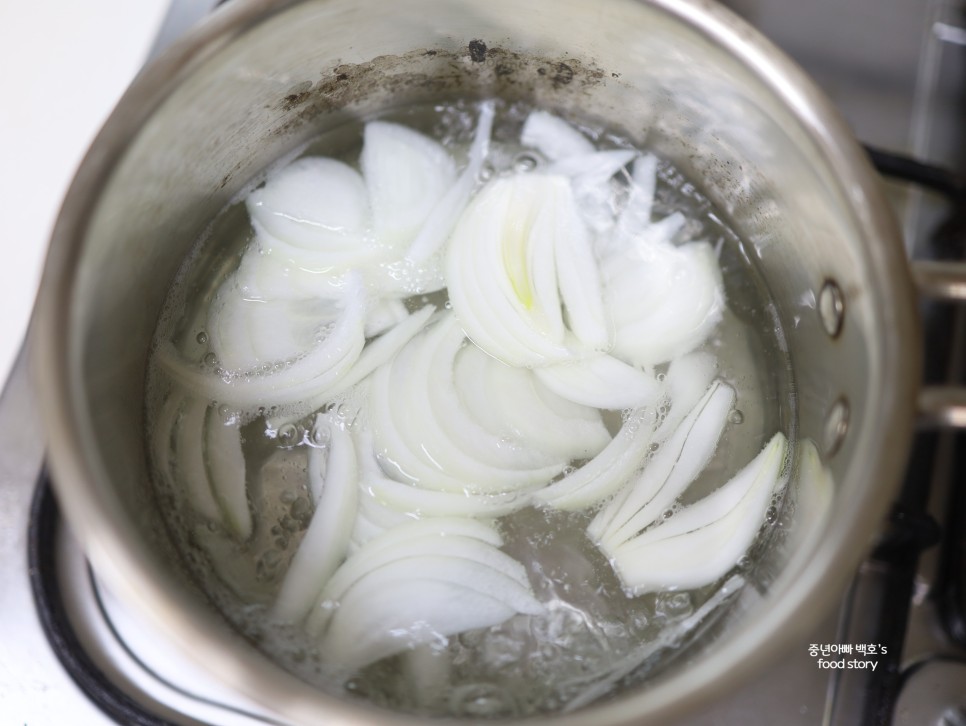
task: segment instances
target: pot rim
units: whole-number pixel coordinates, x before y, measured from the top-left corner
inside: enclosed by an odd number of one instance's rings
[[[649,5],[689,26],[731,54],[793,111],[824,163],[834,172],[840,196],[848,201],[857,226],[864,231],[863,252],[870,278],[888,292],[893,304],[876,306],[874,327],[884,351],[878,410],[894,416],[888,425],[864,426],[855,444],[856,460],[865,462],[863,477],[881,484],[874,492],[871,486],[852,519],[854,526],[837,528],[817,547],[809,567],[792,583],[786,583],[752,625],[745,622],[687,670],[687,678],[658,679],[653,686],[557,719],[562,724],[584,723],[589,714],[600,723],[628,723],[650,718],[660,723],[703,705],[729,691],[806,634],[833,606],[870,545],[897,490],[911,440],[920,371],[919,327],[914,304],[916,296],[896,224],[876,175],[836,110],[799,67],[744,21],[709,0],[650,0]],[[83,404],[71,371],[69,326],[74,274],[94,208],[112,173],[143,124],[192,71],[255,24],[306,0],[237,0],[222,7],[150,65],[134,81],[91,146],[67,194],[53,232],[30,332],[33,366],[50,448],[50,463],[59,500],[96,571],[113,592],[146,611],[185,652],[197,658],[236,689],[293,718],[305,720],[322,708],[345,723],[366,722],[373,712],[315,690],[265,659],[252,660],[249,648],[207,620],[188,616],[185,599],[141,567],[150,555],[130,523],[119,522],[113,503],[93,483],[101,470],[85,443]],[[380,718],[415,724],[422,720],[378,711]]]

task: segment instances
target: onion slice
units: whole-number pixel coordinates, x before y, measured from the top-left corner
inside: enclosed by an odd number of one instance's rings
[[[708,243],[692,243],[679,246],[640,240],[630,250],[606,258],[601,265],[607,311],[615,326],[615,338],[612,354],[637,366],[655,365],[671,360],[696,348],[703,342],[720,319],[724,306],[723,286],[716,256]]]
[[[525,449],[511,450],[476,424],[461,407],[447,407],[456,397],[452,389],[452,361],[463,342],[463,334],[451,313],[447,314],[407,345],[389,365],[374,373],[370,394],[370,418],[377,447],[385,458],[395,464],[403,478],[422,487],[456,493],[492,494],[517,490],[544,483],[557,474],[567,462],[535,461],[526,466],[521,466],[529,456]]]
[[[168,374],[177,382],[192,391],[222,403],[244,409],[296,403],[309,396],[319,397],[330,393],[347,374],[359,356],[364,344],[365,297],[360,278],[353,275],[348,283],[342,312],[325,340],[304,356],[275,372],[263,375],[253,372],[243,374],[222,376],[183,362],[170,344],[160,347],[157,354],[159,361]]]
[[[319,491],[313,516],[287,571],[276,599],[273,611],[274,617],[291,622],[298,622],[307,615],[323,587],[345,558],[357,508],[359,475],[356,454],[350,433],[336,423],[319,415],[315,426],[327,426],[329,433],[328,453],[316,448],[310,448],[308,467],[313,476],[310,487],[313,492]],[[324,470],[319,460],[326,458]]]
[[[467,517],[500,517],[522,509],[530,503],[531,490],[523,490],[494,494],[457,493],[430,490],[414,485],[396,481],[386,476],[368,481],[369,489],[377,500],[397,511],[420,517],[460,516]]]
[[[629,485],[627,496],[614,500],[597,515],[598,522],[591,529],[596,533],[601,522],[609,522],[600,535],[601,548],[610,556],[614,549],[660,518],[670,505],[677,499],[708,464],[726,425],[735,400],[735,390],[720,381],[715,381],[698,404],[685,418],[670,437],[660,446],[636,481]]]
[[[517,613],[540,614],[544,608],[535,598],[529,585],[510,572],[523,568],[506,555],[487,545],[470,540],[454,550],[457,555],[419,554],[422,547],[439,551],[440,543],[431,541],[422,545],[402,546],[402,552],[413,552],[393,559],[386,557],[392,550],[382,549],[384,565],[375,560],[359,566],[364,572],[354,579],[340,598],[320,643],[320,650],[327,661],[351,669],[355,669],[423,643],[463,632],[499,624]],[[357,567],[355,560],[363,556],[361,551],[342,566],[347,569]],[[454,546],[451,538],[446,546]]]
[[[725,575],[754,542],[773,494],[783,482],[788,443],[784,435],[778,432],[757,456],[727,483],[709,495],[614,550],[612,562],[626,589],[635,595],[657,590],[697,588],[711,583]]]
[[[495,551],[503,544],[502,538],[492,526],[476,519],[440,517],[418,520],[411,520],[401,524],[393,524],[381,534],[366,542],[341,566],[325,585],[306,623],[306,631],[313,636],[319,636],[326,628],[334,611],[335,601],[342,597],[369,569],[365,563],[389,562],[393,559],[392,555],[409,542],[435,539],[437,548],[454,538],[462,540],[472,540],[490,547]]]
[[[606,354],[596,354],[572,361],[536,368],[534,372],[538,379],[549,389],[561,397],[586,406],[609,410],[619,410],[652,406],[660,397],[664,389],[653,376],[614,357]]]
[[[252,535],[253,523],[247,496],[245,459],[242,449],[240,428],[237,422],[227,423],[221,420],[217,406],[213,405],[207,409],[205,421],[205,456],[212,494],[222,513],[224,521],[232,535],[243,542]]]
[[[524,123],[521,135],[521,144],[536,149],[548,159],[552,161],[569,157],[592,154],[595,150],[591,141],[564,120],[546,111],[536,110],[531,112]]]
[[[603,451],[581,467],[535,494],[534,501],[557,509],[573,511],[588,508],[618,491],[641,464],[651,444],[657,418],[654,409],[644,409],[631,412],[626,418],[622,427]]]
[[[265,233],[259,234],[259,227],[255,224],[255,235],[244,255],[234,276],[243,294],[274,300],[307,299],[340,300],[345,292],[345,270],[334,267],[330,261],[319,262],[308,258],[307,254],[290,255]]]
[[[466,345],[458,352],[454,366],[454,381],[457,394],[473,419],[489,432],[514,445],[525,446],[563,461],[592,458],[607,445],[611,438],[597,409],[572,402],[548,390],[531,370],[509,366],[487,354],[476,345]]]
[[[205,421],[208,402],[172,391],[166,405],[171,404],[168,414],[173,411],[177,416],[173,431],[176,478],[186,493],[188,502],[195,511],[210,521],[222,522],[222,513],[213,495],[205,460]],[[170,444],[172,431],[163,437],[166,415],[162,415],[157,422],[158,445]],[[163,457],[171,455],[166,452]]]
[[[373,371],[385,365],[416,335],[423,329],[435,311],[435,306],[427,305],[408,316],[389,330],[367,344],[350,369],[337,381],[328,386],[306,396],[297,402],[287,405],[287,415],[273,417],[269,426],[276,429],[283,424],[297,421],[309,413],[316,411],[337,396],[347,391],[366,379]]]
[[[224,368],[233,371],[250,371],[266,365],[281,364],[295,360],[312,348],[321,329],[334,320],[338,313],[337,307],[328,301],[317,299],[295,300],[290,299],[274,300],[263,297],[254,290],[242,291],[233,275],[220,288],[209,309],[206,329],[208,333],[211,348]]]
[[[568,327],[582,344],[592,350],[604,350],[609,347],[613,336],[605,311],[599,269],[592,248],[590,232],[578,217],[573,198],[558,194],[555,214],[554,253],[560,294],[566,313],[566,320]]]
[[[458,222],[451,238],[446,266],[446,276],[451,302],[468,336],[485,351],[511,365],[524,366],[542,365],[572,358],[573,353],[566,343],[555,265],[556,235],[569,233],[559,221],[557,211],[573,205],[571,189],[564,178],[533,174],[510,177],[493,181],[477,194]]]
[[[367,123],[364,130],[364,143],[360,161],[371,203],[374,230],[380,245],[401,250],[409,245],[436,205],[453,185],[456,178],[454,161],[442,145],[422,134],[399,124],[380,121]]]
[[[488,154],[495,111],[492,102],[482,103],[473,142],[470,147],[466,166],[457,179],[435,206],[407,252],[406,257],[413,265],[420,265],[443,246],[477,186],[484,163]]]
[[[644,154],[636,159],[632,165],[630,190],[626,204],[617,220],[614,232],[614,240],[619,243],[632,238],[642,230],[651,225],[651,218],[656,189],[658,161],[656,157],[650,154]]]
[[[512,607],[498,598],[462,584],[418,575],[436,563],[416,560],[394,575],[391,571],[371,576],[348,593],[333,618],[333,623],[322,640],[319,649],[326,660],[351,672],[382,659],[466,631],[498,625],[516,614]]]
[[[251,218],[274,238],[301,250],[323,252],[356,249],[364,245],[364,234],[369,215],[369,208],[365,184],[359,173],[344,163],[330,158],[306,157],[295,161],[270,176],[263,187],[251,192],[246,202]]]

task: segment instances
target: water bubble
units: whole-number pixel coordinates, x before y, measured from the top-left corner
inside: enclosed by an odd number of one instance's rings
[[[217,358],[213,352],[209,352],[204,356],[203,361],[206,366],[213,366],[217,363]]]
[[[515,158],[513,166],[515,171],[520,172],[527,172],[536,168],[538,164],[538,159],[531,154],[523,153]]]
[[[741,410],[735,409],[729,416],[729,421],[733,424],[737,425],[743,423],[744,419],[744,415]]]
[[[283,447],[289,447],[294,446],[297,442],[299,437],[298,428],[293,424],[285,424],[278,428],[278,435],[279,445]]]
[[[685,617],[691,613],[693,609],[692,599],[689,593],[685,592],[667,592],[658,595],[655,602],[655,612],[668,618],[675,619]]]
[[[460,716],[475,718],[492,718],[507,717],[513,715],[516,710],[513,696],[502,687],[491,683],[472,683],[457,688],[452,691],[449,698],[449,704],[452,712]]]
[[[279,500],[284,504],[291,504],[298,499],[298,495],[294,491],[290,490],[283,490],[279,496]]]
[[[289,532],[296,532],[300,529],[299,522],[286,515],[279,522],[283,530],[287,530]]]
[[[298,497],[291,505],[289,511],[291,516],[300,522],[305,526],[307,526],[312,513],[312,507],[306,498]]]
[[[770,524],[776,522],[778,512],[776,507],[772,506],[766,510],[765,517],[765,521]]]
[[[324,447],[329,441],[330,437],[330,433],[327,427],[323,425],[316,425],[311,428],[310,443],[317,447]]]
[[[280,564],[281,560],[281,554],[278,550],[270,549],[262,554],[261,560],[266,566],[274,568]]]
[[[202,331],[197,334],[196,339],[197,343],[203,345],[207,344],[208,340],[208,336],[206,332]]]

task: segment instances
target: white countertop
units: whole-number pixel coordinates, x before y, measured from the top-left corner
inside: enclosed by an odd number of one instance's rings
[[[94,136],[143,62],[163,16],[168,0],[41,0],[30,2],[9,0],[0,3],[0,180],[0,202],[5,222],[2,243],[4,257],[0,267],[0,384],[5,381],[25,333],[39,279],[47,243],[61,203],[75,171]]]

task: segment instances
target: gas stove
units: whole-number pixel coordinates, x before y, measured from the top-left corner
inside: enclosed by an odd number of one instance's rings
[[[839,608],[761,677],[679,726],[781,724],[953,726],[966,723],[966,488],[966,434],[924,430],[917,436],[903,488],[879,542],[858,571]],[[177,654],[146,621],[116,600],[94,576],[60,515],[43,471],[44,441],[28,380],[28,362],[21,354],[0,397],[0,565],[5,585],[0,591],[0,703],[7,721],[35,726],[58,724],[286,724],[281,718],[225,688]],[[966,253],[966,136],[966,0],[812,0],[730,0],[728,4],[794,57],[837,104],[887,180],[890,195],[903,226],[910,256],[922,260],[960,260]],[[966,384],[966,312],[943,303],[924,302],[927,384]],[[215,3],[175,1],[159,36],[160,44]]]

